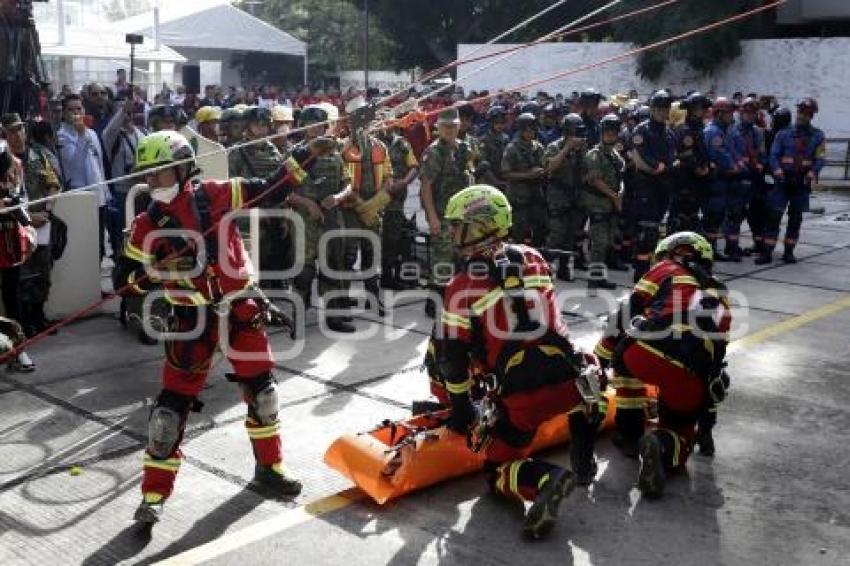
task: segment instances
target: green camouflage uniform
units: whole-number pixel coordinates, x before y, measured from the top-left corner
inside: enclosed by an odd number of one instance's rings
[[[234,149],[228,155],[229,170],[232,177],[257,178],[267,178],[279,170],[285,158],[269,140]],[[269,283],[262,272],[284,270],[290,262],[290,244],[282,245],[287,239],[290,226],[281,218],[260,218],[260,236],[259,234],[261,282],[264,286]],[[250,231],[248,217],[242,217],[236,222],[245,237]]]
[[[519,243],[530,243],[540,247],[545,241],[547,213],[543,187],[543,179],[526,181],[510,181],[506,193],[512,207],[513,221],[511,232],[512,238]],[[508,144],[503,155],[502,166],[502,173],[518,172],[526,172],[534,168],[543,166],[544,147],[537,140],[527,141],[518,138]]]
[[[498,134],[491,130],[479,139],[480,155],[480,160],[482,164],[486,163],[494,176],[501,180],[502,166],[502,159],[506,148],[510,140],[507,134],[503,132]]]
[[[626,163],[613,146],[606,147],[601,143],[590,150],[585,158],[585,165],[587,172],[587,184],[581,197],[582,205],[589,217],[589,234],[591,246],[591,253],[590,260],[594,263],[604,263],[608,249],[612,246],[619,233],[619,215],[612,200],[589,184],[593,181],[600,178],[612,191],[620,192]]]
[[[548,196],[549,222],[549,233],[546,247],[568,251],[575,251],[577,235],[582,231],[585,214],[580,202],[583,191],[585,172],[584,164],[585,152],[583,146],[569,151],[560,166],[550,173]],[[566,140],[562,138],[548,145],[544,157],[544,165],[548,167],[549,163],[561,152]]]
[[[392,196],[392,200],[384,211],[382,241],[382,273],[386,282],[390,279],[397,281],[400,276],[400,264],[410,257],[411,253],[412,233],[415,229],[415,225],[404,216],[404,206],[407,196],[407,188],[405,187]],[[400,180],[405,178],[413,167],[417,167],[418,163],[409,142],[402,135],[395,135],[389,143],[388,151],[393,173],[393,180]]]
[[[26,305],[40,305],[47,301],[49,290],[51,285],[50,274],[52,267],[52,257],[49,245],[39,245],[31,257],[21,266],[19,299],[26,312]],[[58,178],[46,155],[42,154],[31,148],[27,148],[25,157],[22,161],[24,172],[24,184],[28,200],[32,201],[46,197],[53,191],[60,188]],[[47,202],[33,205],[29,208],[29,212],[43,212],[47,210]]]
[[[454,266],[454,257],[449,224],[443,217],[449,199],[455,194],[473,183],[471,171],[472,151],[467,143],[459,140],[456,147],[451,147],[439,138],[423,152],[420,177],[423,182],[427,181],[432,183],[432,192],[435,210],[441,221],[440,236],[431,240],[429,283],[433,286],[444,286],[450,277],[449,269],[442,266]]]
[[[348,291],[348,281],[332,279],[326,274],[317,272],[318,246],[319,240],[324,233],[334,231],[345,231],[345,223],[343,213],[340,207],[324,211],[324,223],[312,221],[306,213],[299,211],[305,225],[304,244],[304,262],[302,271],[295,278],[294,285],[297,292],[307,301],[313,280],[318,273],[318,290],[320,296],[331,290]],[[298,191],[304,196],[318,203],[328,196],[338,193],[349,183],[349,178],[339,151],[334,150],[314,159],[307,168],[309,177]],[[345,253],[346,249],[346,237],[332,237],[323,249],[326,264],[331,270],[342,271],[347,270]],[[300,142],[292,152],[303,151],[306,142]]]

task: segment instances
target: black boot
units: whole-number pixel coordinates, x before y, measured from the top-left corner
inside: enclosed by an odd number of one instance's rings
[[[583,248],[579,247],[575,253],[573,266],[574,270],[578,270],[585,271],[588,269],[588,263]]]
[[[559,255],[558,260],[558,268],[556,274],[557,279],[567,282],[571,282],[575,279],[574,270],[571,259],[571,254],[564,253]]]
[[[771,246],[763,245],[760,255],[755,259],[754,263],[757,265],[763,265],[772,263],[773,259],[773,247]]]
[[[346,307],[342,307],[342,302],[340,298],[336,298],[328,301],[327,304],[327,309],[336,311],[334,316],[326,315],[325,321],[328,329],[334,332],[345,333],[352,333],[356,332],[356,328],[352,323],[352,319],[341,314],[340,311]]]
[[[794,250],[795,246],[786,244],[784,250],[783,256],[782,257],[782,261],[787,264],[794,264],[798,262],[794,254]]]
[[[716,240],[711,242],[712,247],[714,254],[714,262],[724,262],[729,261],[729,257],[719,251],[717,242]]]
[[[631,408],[627,409],[620,409],[618,408],[615,415],[615,423],[616,429],[612,441],[627,458],[636,458],[639,453],[638,443],[644,432],[645,426],[645,414],[644,409]]]
[[[548,472],[548,478],[542,486],[537,496],[526,513],[523,525],[523,534],[527,539],[536,540],[543,538],[549,534],[557,521],[561,501],[571,493],[576,484],[575,477],[573,473],[565,469],[558,467]]]
[[[276,468],[271,466],[256,465],[254,479],[254,483],[275,496],[297,496],[302,491],[302,483],[283,467]]]
[[[640,466],[638,478],[638,486],[643,495],[651,499],[658,499],[663,493],[666,477],[664,462],[665,458],[663,443],[659,435],[651,432],[642,436],[639,444]]]
[[[594,454],[594,444],[597,428],[593,426],[585,412],[575,412],[568,415],[571,440],[570,449],[570,458],[572,469],[576,477],[576,484],[584,486],[590,485],[593,481],[597,472],[597,464]]]
[[[608,251],[606,263],[606,267],[610,270],[617,271],[628,271],[629,267],[623,262],[620,256],[621,255],[619,251],[612,248]]]
[[[372,311],[372,299],[374,296],[375,304],[375,309],[379,317],[383,318],[386,313],[380,294],[380,288],[376,277],[365,281],[364,285],[366,290],[369,295],[366,302],[366,310]]]

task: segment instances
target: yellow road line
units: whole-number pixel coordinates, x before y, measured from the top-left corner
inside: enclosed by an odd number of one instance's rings
[[[176,566],[184,566],[197,565],[248,545],[268,538],[281,532],[332,512],[346,507],[366,496],[355,488],[340,493],[328,496],[302,506],[288,510],[253,525],[225,535],[206,543],[188,550],[157,563],[161,565]]]
[[[774,337],[791,331],[846,309],[850,307],[850,294],[840,299],[817,308],[779,322],[736,340],[729,347],[729,353],[741,350]]]
[[[259,523],[225,535],[162,561],[156,564],[171,566],[188,566],[200,564],[264,539],[327,514],[344,508],[365,498],[365,494],[353,487],[352,489],[325,497],[303,506],[287,510]],[[730,353],[741,350],[779,335],[789,332],[820,319],[850,308],[850,294],[843,298],[823,306],[782,321],[734,341],[729,348]]]

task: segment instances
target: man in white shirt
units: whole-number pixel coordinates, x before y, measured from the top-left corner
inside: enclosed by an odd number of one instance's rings
[[[67,190],[72,190],[93,185],[98,185],[94,190],[97,197],[99,217],[100,260],[105,256],[105,240],[104,233],[107,207],[110,197],[103,169],[103,150],[95,132],[87,127],[84,121],[83,101],[79,95],[72,94],[63,98],[63,122],[57,134],[60,161]]]

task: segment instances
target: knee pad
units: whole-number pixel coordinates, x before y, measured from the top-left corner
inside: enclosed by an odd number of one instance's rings
[[[196,408],[197,403],[194,397],[180,394],[167,390],[163,390],[158,397],[156,403],[151,412],[148,425],[148,441],[147,450],[154,459],[167,459],[178,445],[182,437],[188,414],[192,409]]]
[[[279,400],[278,383],[270,371],[247,380],[238,380],[248,406],[250,415],[263,425],[271,425],[278,421]]]

